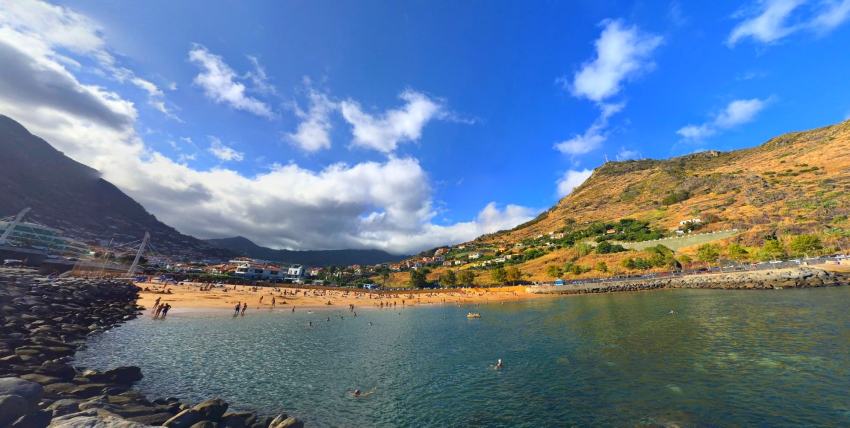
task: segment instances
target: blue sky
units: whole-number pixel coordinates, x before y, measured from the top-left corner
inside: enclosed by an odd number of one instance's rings
[[[837,123],[850,117],[850,88],[847,84],[850,0],[773,0],[733,2],[629,1],[514,2],[482,1],[360,2],[306,1],[271,2],[169,1],[128,2],[3,0],[0,7],[0,110],[73,158],[95,168],[166,223],[202,239],[242,235],[269,247],[299,249],[378,248],[401,254],[464,241],[526,221],[556,203],[607,159],[666,158],[704,150],[730,150],[755,146],[778,134]]]

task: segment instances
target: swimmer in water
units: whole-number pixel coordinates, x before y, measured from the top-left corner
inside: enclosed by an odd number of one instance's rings
[[[502,361],[503,360],[499,359],[497,365],[496,364],[495,369],[498,369],[502,367]]]
[[[368,392],[364,393],[363,393],[358,389],[351,393],[353,397],[360,398],[368,396],[375,392],[376,388],[378,387],[374,387],[373,389]]]

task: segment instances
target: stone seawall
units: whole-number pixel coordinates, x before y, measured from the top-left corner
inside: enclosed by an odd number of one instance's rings
[[[90,370],[79,372],[69,364],[76,350],[85,344],[86,337],[102,332],[134,318],[144,309],[137,306],[138,287],[126,281],[67,278],[49,279],[33,270],[0,268],[0,428],[91,427],[139,428],[153,426],[204,428],[221,427],[244,428],[268,428],[301,427],[303,423],[284,414],[273,417],[262,417],[252,413],[227,413],[228,404],[220,399],[210,399],[192,407],[174,398],[149,400],[137,391],[131,391],[131,385],[143,377],[139,367],[120,367],[102,372]]]
[[[540,293],[569,294],[584,294],[635,291],[641,291],[668,288],[734,289],[769,289],[802,288],[848,285],[850,281],[850,273],[832,272],[816,268],[803,267],[795,268],[759,271],[693,275],[678,277],[648,278],[605,283],[539,287],[530,291]]]

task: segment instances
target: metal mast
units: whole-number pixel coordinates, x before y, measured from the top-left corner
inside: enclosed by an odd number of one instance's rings
[[[0,244],[6,244],[8,236],[9,236],[17,225],[31,208],[27,207],[19,213],[13,221],[9,225],[6,230],[0,238]]]
[[[146,244],[150,241],[150,236],[148,232],[146,232],[136,256],[130,268],[126,274],[131,278],[134,274],[141,256],[143,254]]]

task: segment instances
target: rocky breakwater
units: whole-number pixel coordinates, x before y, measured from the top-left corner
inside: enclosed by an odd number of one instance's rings
[[[807,288],[845,285],[850,284],[850,273],[836,272],[810,267],[738,272],[649,278],[645,278],[607,283],[594,284],[581,288],[571,289],[566,286],[561,286],[557,289],[543,291],[564,294],[583,294],[650,290],[666,288],[739,289],[737,290],[760,289]]]
[[[32,270],[0,268],[0,428],[89,427],[111,427],[132,428],[154,426],[205,428],[279,428],[304,426],[296,419],[283,414],[273,417],[262,417],[252,413],[227,412],[229,404],[219,399],[211,399],[194,406],[187,405],[174,398],[150,400],[131,388],[132,384],[143,376],[139,367],[120,367],[102,372],[91,370],[79,371],[69,364],[76,350],[85,344],[85,339],[136,317],[143,308],[137,307],[138,287],[126,281],[61,278],[50,280]]]

